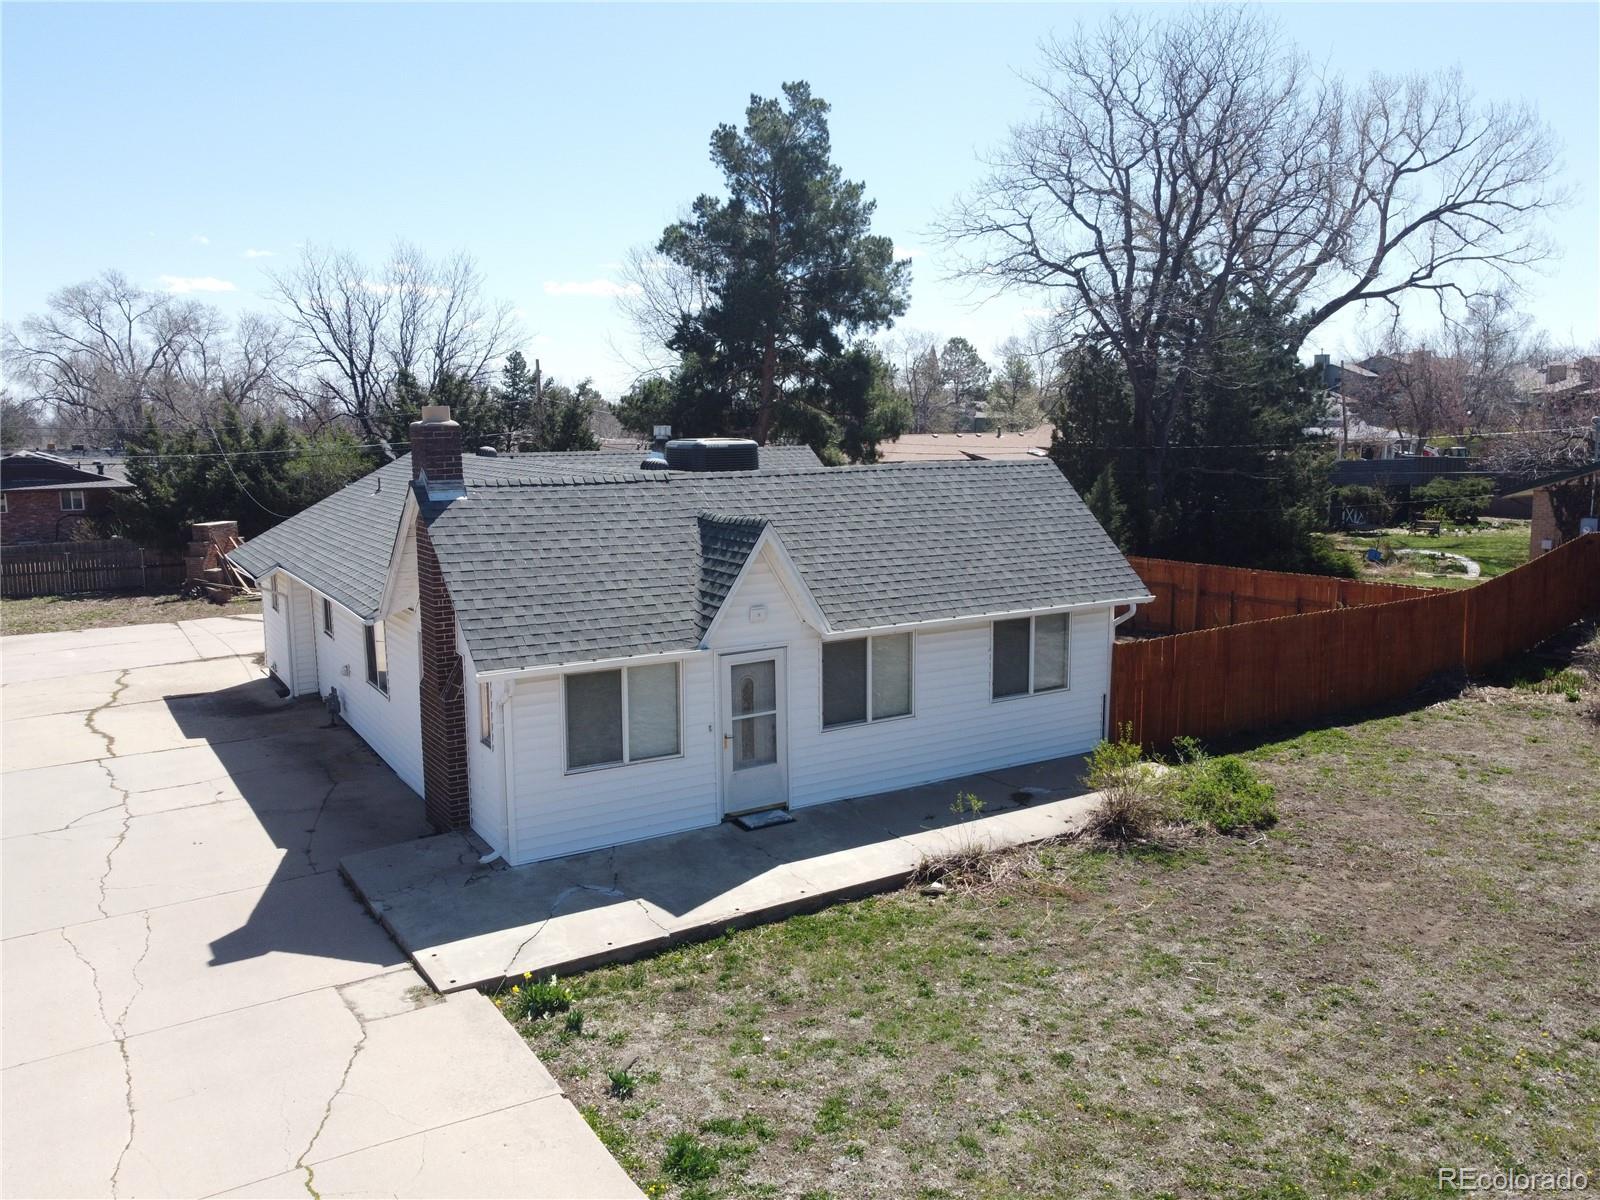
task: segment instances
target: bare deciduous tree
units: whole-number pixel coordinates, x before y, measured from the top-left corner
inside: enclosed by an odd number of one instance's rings
[[[109,271],[95,279],[61,289],[50,297],[43,312],[28,316],[4,333],[4,360],[23,398],[35,404],[63,438],[116,443],[142,428],[148,415],[169,426],[192,423],[220,398],[269,410],[276,404],[276,370],[281,363],[282,337],[272,319],[250,314],[231,325],[214,307],[137,287],[118,272]]]
[[[1359,90],[1318,78],[1302,55],[1282,43],[1273,24],[1249,9],[1203,8],[1163,22],[1119,15],[1098,30],[1044,45],[1045,70],[1033,81],[1042,107],[1036,119],[1015,129],[994,157],[984,184],[949,213],[943,234],[968,254],[964,269],[989,286],[1048,290],[1061,343],[1085,336],[1103,342],[1121,361],[1128,376],[1144,483],[1161,504],[1170,429],[1228,304],[1255,297],[1296,313],[1299,339],[1349,306],[1429,292],[1443,304],[1490,292],[1543,253],[1533,221],[1551,202],[1555,154],[1546,128],[1527,109],[1474,105],[1458,74],[1374,80]]]
[[[298,402],[310,412],[333,409],[353,419],[367,438],[386,445],[380,413],[397,379],[404,373],[425,393],[447,377],[475,384],[486,383],[494,362],[516,346],[515,323],[510,305],[485,299],[482,276],[471,256],[462,253],[437,263],[406,242],[398,243],[382,270],[375,273],[353,253],[307,245],[294,268],[273,277],[274,292],[286,313],[300,369],[291,377]]]

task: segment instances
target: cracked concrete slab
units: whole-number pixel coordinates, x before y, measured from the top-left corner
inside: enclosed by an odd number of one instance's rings
[[[324,1194],[528,1194],[634,1196],[639,1194],[518,1037],[480,995],[448,1003],[426,985],[333,869],[340,857],[422,834],[422,803],[348,729],[329,729],[317,705],[281,702],[260,679],[260,623],[208,618],[201,623],[0,640],[0,706],[5,710],[0,898],[0,1111],[0,1196],[185,1196],[249,1187],[253,1193],[304,1197],[314,1174],[325,1169]],[[508,1104],[519,1121],[495,1123]]]
[[[359,1200],[376,1195],[437,1200],[491,1200],[496,1197],[520,1200],[603,1200],[640,1194],[613,1160],[586,1152],[593,1135],[572,1105],[558,1096],[517,1105],[315,1164],[315,1191],[326,1200]],[[221,1194],[231,1198],[279,1198],[304,1194],[299,1174],[284,1174]]]
[[[1045,840],[1072,832],[1099,800],[1082,785],[1083,758],[1072,757],[796,810],[793,822],[748,833],[729,823],[667,837],[513,868],[482,865],[464,836],[450,835],[351,855],[340,868],[434,986],[446,991],[498,983],[526,972],[560,974],[647,954],[671,944],[717,934],[725,929],[774,919],[901,884],[924,861],[975,848],[990,850]],[[957,795],[977,795],[983,806],[977,818],[951,810]]]

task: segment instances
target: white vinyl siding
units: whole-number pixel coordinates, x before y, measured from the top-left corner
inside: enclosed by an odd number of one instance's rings
[[[474,696],[477,702],[468,704],[468,730],[467,749],[470,822],[474,831],[502,856],[508,856],[506,818],[504,764],[501,757],[502,748],[510,739],[496,735],[494,726],[497,716],[493,686],[477,681],[476,672],[464,642],[458,638],[458,649],[463,659],[463,676],[469,683],[468,696]]]
[[[302,583],[289,578],[286,582],[286,594],[283,613],[288,622],[292,649],[293,679],[284,678],[295,696],[318,694],[317,651],[314,610],[314,593]]]
[[[286,687],[292,688],[292,663],[289,630],[289,614],[282,591],[288,584],[279,572],[273,572],[261,581],[265,664],[269,671]]]
[[[512,760],[517,811],[511,862],[526,862],[654,837],[717,823],[721,815],[718,801],[716,743],[712,736],[714,689],[711,657],[704,654],[681,660],[682,753],[617,768],[566,773],[563,721],[563,676],[547,676],[516,681],[505,735],[514,741]]]
[[[422,792],[420,705],[420,669],[417,616],[414,609],[391,615],[385,624],[390,693],[386,698],[365,680],[365,636],[363,623],[341,605],[333,605],[334,632],[332,638],[317,637],[317,663],[320,693],[325,696],[331,688],[337,688],[341,700],[342,718],[415,792]]]

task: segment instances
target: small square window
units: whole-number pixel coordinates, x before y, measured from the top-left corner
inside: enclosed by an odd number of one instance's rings
[[[83,490],[73,489],[61,491],[61,507],[62,511],[80,512],[85,510],[85,494]]]

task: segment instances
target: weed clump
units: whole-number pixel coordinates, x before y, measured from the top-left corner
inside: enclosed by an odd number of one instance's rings
[[[553,974],[548,980],[538,981],[525,973],[522,981],[513,987],[508,997],[503,1000],[502,1007],[513,1020],[539,1020],[571,1009],[576,997],[571,988],[559,983]]]
[[[681,1185],[702,1183],[717,1174],[719,1165],[716,1154],[692,1133],[685,1131],[673,1135],[668,1141],[662,1169],[670,1179]]]
[[[1179,811],[1186,820],[1224,834],[1271,827],[1277,820],[1274,789],[1271,784],[1260,778],[1249,764],[1234,756],[1210,757],[1194,739],[1179,739],[1178,748],[1185,765],[1179,770],[1175,791]]]
[[[1103,841],[1122,844],[1148,840],[1170,817],[1170,787],[1162,764],[1145,758],[1141,744],[1132,740],[1131,725],[1124,724],[1116,741],[1102,740],[1091,753],[1086,780],[1091,788],[1101,793],[1101,802],[1089,816],[1083,831],[1088,836]]]

